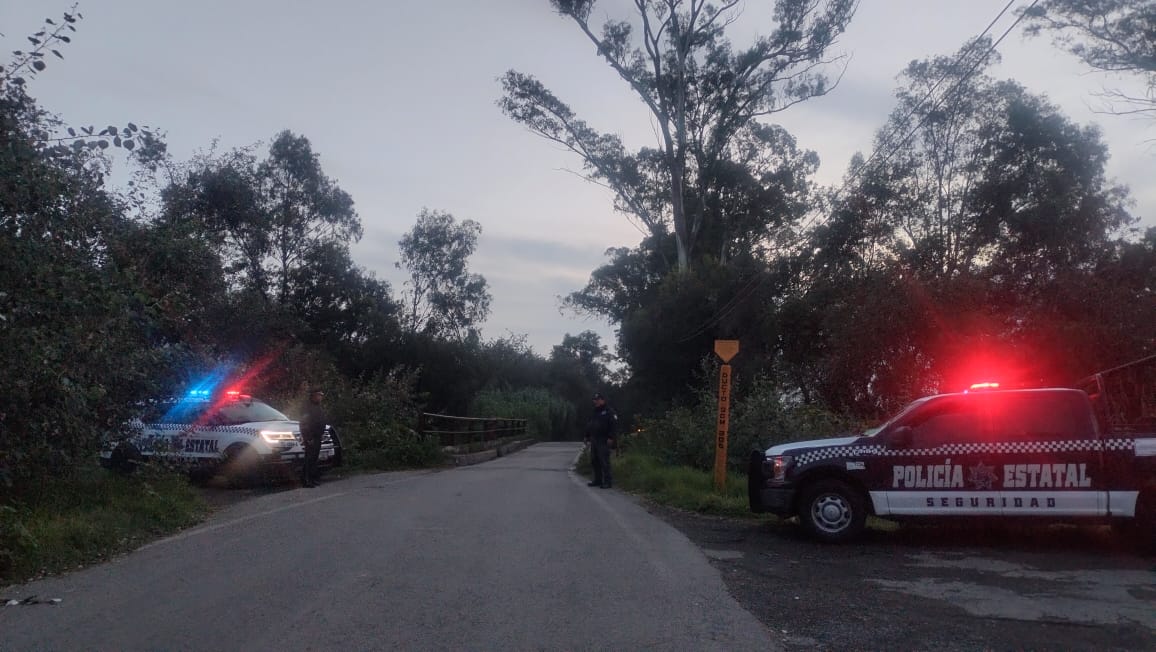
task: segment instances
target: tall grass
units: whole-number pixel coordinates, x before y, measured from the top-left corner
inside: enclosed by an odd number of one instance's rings
[[[556,439],[566,432],[567,426],[575,417],[575,408],[572,404],[546,389],[535,387],[509,390],[503,389],[494,389],[482,391],[471,401],[470,416],[526,419],[527,436],[540,440]]]
[[[57,572],[105,559],[115,553],[132,549],[143,542],[200,522],[210,511],[185,476],[146,468],[129,478],[94,467],[85,469],[69,480],[52,483],[26,495],[19,503],[0,505],[0,584],[25,580],[40,574]]]
[[[645,496],[659,503],[681,509],[707,514],[743,517],[752,517],[749,508],[745,474],[729,472],[724,492],[716,492],[712,473],[684,466],[672,466],[644,452],[631,451],[612,456],[613,479],[616,487]],[[589,474],[591,470],[587,453],[583,453],[576,468],[580,473]]]
[[[733,387],[728,431],[728,464],[731,469],[743,470],[751,452],[781,443],[834,436],[859,429],[861,425],[850,418],[819,405],[800,402],[771,377],[762,376],[755,379],[748,387]],[[668,465],[689,467],[706,471],[714,467],[718,404],[715,383],[717,377],[709,368],[703,373],[696,391],[697,400],[694,404],[675,406],[659,416],[640,420],[641,430],[623,435],[631,450],[643,451]]]

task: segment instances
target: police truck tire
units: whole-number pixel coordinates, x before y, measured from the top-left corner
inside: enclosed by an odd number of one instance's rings
[[[852,540],[861,535],[866,526],[867,506],[865,498],[861,492],[842,480],[828,479],[817,481],[804,487],[799,495],[798,516],[802,525],[812,537],[827,543],[839,543]]]
[[[750,510],[754,513],[761,513],[766,510],[762,504],[761,489],[764,485],[763,468],[765,457],[761,451],[752,451],[749,459],[748,470],[748,497]]]
[[[1128,536],[1145,548],[1156,548],[1156,489],[1149,489],[1142,491],[1138,497],[1134,519],[1129,522],[1129,526],[1126,530]]]

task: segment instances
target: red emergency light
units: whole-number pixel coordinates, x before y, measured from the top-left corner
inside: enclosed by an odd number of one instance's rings
[[[990,390],[998,389],[1001,385],[997,382],[982,382],[973,384],[964,392]]]

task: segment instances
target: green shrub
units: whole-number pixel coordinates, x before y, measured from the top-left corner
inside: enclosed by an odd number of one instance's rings
[[[534,387],[511,390],[505,389],[491,389],[480,392],[471,403],[470,416],[526,419],[526,435],[540,440],[553,439],[566,431],[567,424],[574,419],[575,407],[557,395],[543,388]]]
[[[728,461],[732,466],[745,467],[746,460],[752,450],[764,450],[771,446],[783,443],[835,436],[855,430],[857,425],[854,420],[815,404],[804,404],[788,397],[778,384],[765,375],[755,379],[750,389],[732,408],[730,423],[730,435],[728,447]]]
[[[401,432],[391,430],[388,426],[365,423],[358,427],[341,431],[342,442],[348,452],[348,462],[351,467],[356,468],[379,470],[387,470],[409,468],[422,468],[441,465],[445,460],[445,456],[436,439],[430,436],[423,436],[412,430]]]
[[[614,484],[622,489],[641,494],[663,504],[701,513],[736,516],[750,516],[745,475],[733,472],[728,474],[725,491],[721,492],[715,491],[713,473],[684,466],[672,466],[649,454],[634,450],[612,457]],[[580,458],[577,468],[579,472],[589,474],[589,464]]]
[[[348,453],[347,461],[351,467],[379,470],[436,466],[444,463],[444,455],[435,437],[419,435],[416,428],[419,412],[415,397],[418,371],[398,368],[342,390],[329,406],[331,417],[337,428],[343,445]]]
[[[727,453],[728,465],[734,469],[744,469],[751,452],[781,443],[833,436],[855,430],[857,425],[852,419],[829,410],[820,405],[804,404],[796,400],[769,376],[760,376],[747,388],[732,385],[732,398],[729,416]],[[624,444],[629,450],[642,452],[665,464],[709,471],[714,465],[718,410],[717,387],[717,364],[704,364],[695,393],[696,405],[674,407],[657,417],[640,419],[640,431],[624,435]]]
[[[695,408],[677,407],[654,419],[639,418],[640,428],[637,432],[625,435],[623,445],[652,456],[667,465],[705,469],[713,467],[715,426],[717,413],[704,405]]]
[[[143,542],[198,523],[209,509],[183,476],[147,466],[129,477],[111,473],[99,468],[86,466],[69,479],[45,484],[37,491],[29,493],[18,503],[0,506],[0,581],[21,581],[43,571],[53,572],[104,559],[110,554],[130,549]]]

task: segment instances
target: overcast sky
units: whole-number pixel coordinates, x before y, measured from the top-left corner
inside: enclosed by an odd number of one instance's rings
[[[594,128],[619,133],[632,148],[655,143],[648,115],[573,24],[551,12],[548,0],[199,0],[193,3],[152,0],[87,0],[78,7],[84,16],[72,41],[29,88],[45,107],[75,125],[141,123],[164,129],[171,152],[178,161],[218,139],[221,149],[252,144],[287,128],[310,138],[326,172],[353,196],[366,233],[353,250],[355,262],[402,289],[397,244],[422,207],[444,210],[484,226],[472,270],[485,276],[493,293],[492,313],[482,332],[487,339],[522,333],[537,352],[544,355],[567,334],[593,329],[612,345],[611,326],[559,313],[558,297],[582,287],[608,247],[637,245],[641,234],[611,208],[610,193],[575,176],[579,160],[506,119],[495,105],[501,91],[497,78],[510,68],[535,75]],[[854,152],[870,153],[874,135],[892,109],[896,75],[910,60],[956,52],[965,40],[979,34],[1006,4],[1006,0],[865,0],[834,52],[850,56],[843,82],[832,94],[799,105],[774,117],[823,160],[816,181],[837,184]],[[1112,153],[1108,174],[1133,189],[1135,215],[1156,226],[1156,124],[1099,113],[1095,94],[1109,84],[1140,92],[1140,81],[1092,74],[1077,60],[1053,48],[1048,38],[1025,40],[1017,29],[999,47],[1004,62],[990,72],[1049,96],[1074,122],[1099,124]],[[71,7],[67,0],[7,0],[0,3],[0,44],[11,50],[27,46],[24,37]],[[735,45],[745,45],[755,33],[770,33],[772,0],[747,0],[741,21],[731,29]],[[626,17],[631,0],[601,0],[591,22]],[[1010,11],[992,30],[997,38],[1015,19]]]

